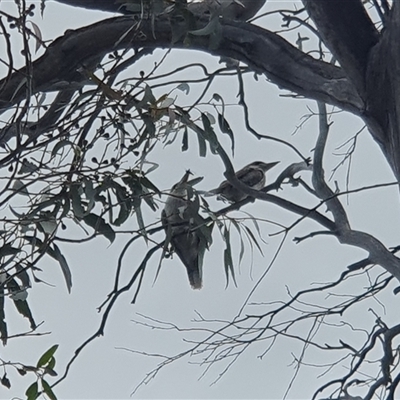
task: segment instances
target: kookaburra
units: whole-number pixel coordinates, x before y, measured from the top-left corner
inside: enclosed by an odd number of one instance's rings
[[[266,180],[265,173],[280,162],[265,163],[260,161],[255,161],[241,169],[235,174],[238,180],[239,180],[244,184],[255,190],[260,190],[265,186]],[[209,192],[210,193],[220,195],[227,200],[233,203],[241,201],[248,197],[249,195],[234,187],[230,182],[226,180],[221,183],[219,187]]]
[[[188,182],[190,171],[187,171],[181,180],[173,186],[166,201],[164,209],[162,212],[162,221],[166,234],[166,242],[171,243],[172,248],[186,267],[190,284],[193,289],[200,289],[202,286],[202,265],[204,253],[210,243],[211,234],[208,238],[206,232],[211,228],[206,227],[205,220],[199,214],[199,197],[195,192],[190,181]]]

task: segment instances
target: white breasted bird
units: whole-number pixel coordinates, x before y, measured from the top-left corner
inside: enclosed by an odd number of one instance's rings
[[[199,182],[199,178],[188,181],[191,172],[187,171],[181,180],[172,187],[162,212],[162,221],[166,234],[166,245],[171,244],[172,249],[180,259],[186,268],[190,284],[193,289],[200,289],[202,286],[202,266],[205,249],[207,249],[211,243],[211,232],[212,226],[206,226],[205,219],[199,215],[200,204],[198,195],[193,188],[193,185]]]
[[[244,184],[255,190],[260,190],[265,186],[266,182],[265,173],[280,162],[265,163],[260,161],[256,161],[249,164],[240,170],[235,174],[238,180],[239,180]],[[226,180],[221,183],[219,187],[208,192],[212,194],[217,194],[229,201],[233,203],[241,201],[248,197],[248,195],[235,187],[228,181]]]

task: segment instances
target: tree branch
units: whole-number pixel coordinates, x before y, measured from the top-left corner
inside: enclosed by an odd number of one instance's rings
[[[332,104],[361,116],[363,103],[352,85],[340,69],[306,55],[276,34],[265,29],[243,22],[226,20],[221,23],[221,39],[216,48],[210,51],[210,40],[208,36],[189,36],[191,48],[211,53],[215,55],[231,57],[246,63],[256,72],[265,74],[268,78],[279,86],[302,95]],[[118,17],[99,22],[90,26],[67,32],[51,44],[44,55],[33,63],[32,92],[59,90],[61,84],[71,87],[73,83],[82,85],[84,80],[77,70],[83,65],[89,69],[94,69],[99,61],[108,53],[117,50],[129,48],[187,48],[187,41],[183,41],[187,34],[186,21],[174,21],[174,38],[177,34],[181,39],[172,44],[172,34],[170,21],[165,18],[158,18],[155,22],[144,20],[140,21],[140,29],[131,17]],[[25,98],[25,85],[21,84],[27,74],[26,69],[22,68],[7,80],[0,81],[0,87],[4,85],[0,98],[0,108],[5,109]]]

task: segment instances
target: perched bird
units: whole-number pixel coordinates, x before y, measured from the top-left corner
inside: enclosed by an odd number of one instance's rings
[[[280,162],[265,163],[260,161],[256,161],[244,167],[235,174],[238,180],[239,180],[244,184],[255,190],[259,190],[263,188],[266,182],[265,173]],[[248,197],[248,195],[235,187],[228,181],[226,180],[221,183],[219,187],[208,192],[212,194],[218,194],[229,201],[233,203],[241,201]]]
[[[205,223],[205,219],[199,215],[199,198],[192,186],[200,180],[187,181],[191,173],[187,171],[181,180],[173,186],[167,199],[162,214],[162,221],[166,234],[166,244],[171,243],[172,248],[186,267],[190,284],[193,289],[200,289],[202,286],[202,266],[204,253],[211,242],[211,231],[212,227],[207,227]]]

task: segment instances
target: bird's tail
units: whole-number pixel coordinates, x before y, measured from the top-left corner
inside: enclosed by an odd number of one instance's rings
[[[191,270],[193,271],[188,271],[188,275],[190,284],[193,290],[194,289],[201,289],[202,287],[202,278],[198,270]]]

